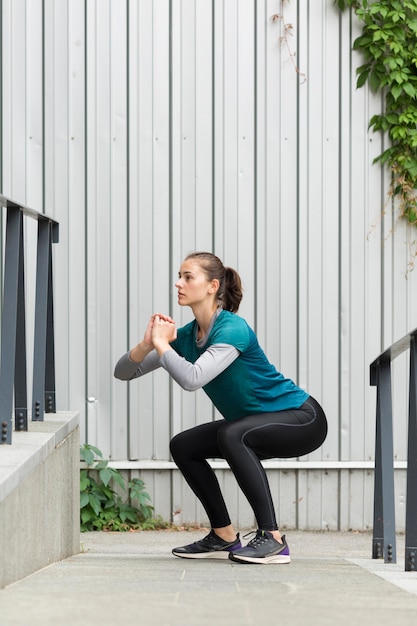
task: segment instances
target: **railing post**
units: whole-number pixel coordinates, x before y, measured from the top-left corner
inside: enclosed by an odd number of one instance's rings
[[[14,387],[15,391],[15,431],[28,431],[28,423],[27,416],[28,412],[27,401],[27,373],[26,350],[25,292],[24,269],[24,251],[23,228],[23,215],[20,211],[20,235],[18,281],[17,306],[16,350],[15,361]]]
[[[410,338],[410,371],[409,394],[409,413],[408,436],[407,477],[406,506],[405,556],[405,571],[415,571],[417,568],[417,383],[416,379],[417,373],[417,334],[415,331]]]
[[[51,239],[49,243],[49,259],[48,282],[47,311],[47,323],[46,346],[45,381],[45,412],[50,413],[56,413],[56,399],[55,376],[55,355],[54,332],[54,319],[53,296],[53,277],[52,254],[52,244],[54,240],[54,236],[53,227],[51,227]]]
[[[33,376],[32,421],[44,421],[45,404],[48,412],[55,410],[55,378],[51,371],[54,366],[53,313],[52,286],[52,225],[48,220],[38,219],[38,238],[36,284],[35,320]],[[48,382],[48,388],[46,391],[46,382]]]
[[[14,206],[7,206],[7,213],[3,299],[3,308],[1,324],[0,382],[0,417],[1,427],[0,444],[11,444],[13,397],[13,389],[15,369],[17,321],[18,286],[19,280],[20,239],[22,215],[18,208]]]
[[[385,562],[396,563],[395,509],[394,486],[393,446],[392,407],[391,378],[391,363],[390,354],[376,363],[375,370],[371,370],[371,384],[377,386],[376,434],[374,491],[373,549],[372,554],[373,559],[384,557]]]

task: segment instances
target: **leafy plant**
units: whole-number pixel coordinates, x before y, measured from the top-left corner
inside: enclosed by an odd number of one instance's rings
[[[89,444],[83,444],[80,448],[81,457],[89,467],[89,469],[82,469],[80,473],[80,531],[103,530],[124,531],[128,530],[165,528],[170,526],[159,517],[154,517],[154,508],[150,503],[150,496],[145,490],[145,485],[143,481],[136,478],[128,481],[127,487],[121,473],[116,469],[108,466],[108,461],[103,460],[101,450]],[[110,485],[113,480],[127,495],[126,502]],[[95,456],[101,457],[99,461],[95,461]],[[137,502],[137,507],[132,503]]]
[[[374,160],[388,165],[392,173],[390,193],[399,200],[401,214],[411,223],[417,225],[417,56],[417,0],[335,0],[341,10],[351,6],[363,25],[362,33],[355,41],[353,47],[362,53],[365,63],[357,68],[357,87],[362,87],[367,81],[374,92],[380,91],[385,96],[385,110],[380,114],[373,116],[370,121],[370,129],[387,132],[390,139],[390,146]]]

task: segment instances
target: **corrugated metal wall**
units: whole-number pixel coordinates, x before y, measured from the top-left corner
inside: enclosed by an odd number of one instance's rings
[[[393,215],[387,196],[389,175],[371,162],[382,151],[384,138],[367,132],[370,117],[381,110],[382,102],[365,89],[355,89],[355,69],[362,61],[350,48],[360,28],[354,16],[339,13],[332,0],[211,0],[1,0],[1,193],[53,215],[61,223],[61,242],[55,251],[56,327],[59,409],[80,410],[82,437],[146,482],[158,513],[187,521],[204,521],[204,513],[169,461],[168,442],[173,433],[216,416],[203,393],[184,393],[161,371],[129,385],[112,379],[116,359],[142,336],[147,320],[154,310],[169,312],[180,324],[191,317],[177,306],[173,285],[182,256],[194,249],[210,249],[240,271],[246,292],[240,312],[256,330],[271,361],[321,401],[330,419],[329,437],[322,448],[303,461],[271,464],[270,475],[282,525],[306,528],[365,528],[372,523],[375,390],[369,387],[368,365],[382,349],[417,325],[416,274],[406,272],[415,234]],[[407,364],[405,359],[395,366],[395,457],[401,468],[406,457]],[[220,465],[219,473],[236,523],[249,526],[253,520],[230,472]],[[397,470],[399,525],[403,524],[404,470]]]

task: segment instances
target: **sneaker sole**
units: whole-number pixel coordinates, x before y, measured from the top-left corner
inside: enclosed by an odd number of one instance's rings
[[[204,553],[179,553],[172,551],[173,555],[181,558],[194,559],[208,559],[212,558],[217,559],[228,559],[230,552],[228,551],[216,551]]]
[[[243,557],[239,557],[233,554],[230,554],[230,560],[241,563],[258,564],[288,564],[292,561],[289,555],[274,555],[267,557],[259,558]]]

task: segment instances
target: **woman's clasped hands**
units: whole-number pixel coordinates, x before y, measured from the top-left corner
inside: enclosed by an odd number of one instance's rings
[[[170,316],[158,313],[154,313],[151,317],[148,323],[143,339],[130,351],[129,356],[130,360],[138,363],[142,362],[147,355],[155,348],[160,356],[166,351],[170,349],[170,342],[176,339],[177,333],[175,322]]]
[[[149,322],[145,337],[150,344],[161,354],[170,348],[170,343],[176,339],[177,335],[177,329],[174,321],[170,316],[158,313],[155,313],[151,318]]]

